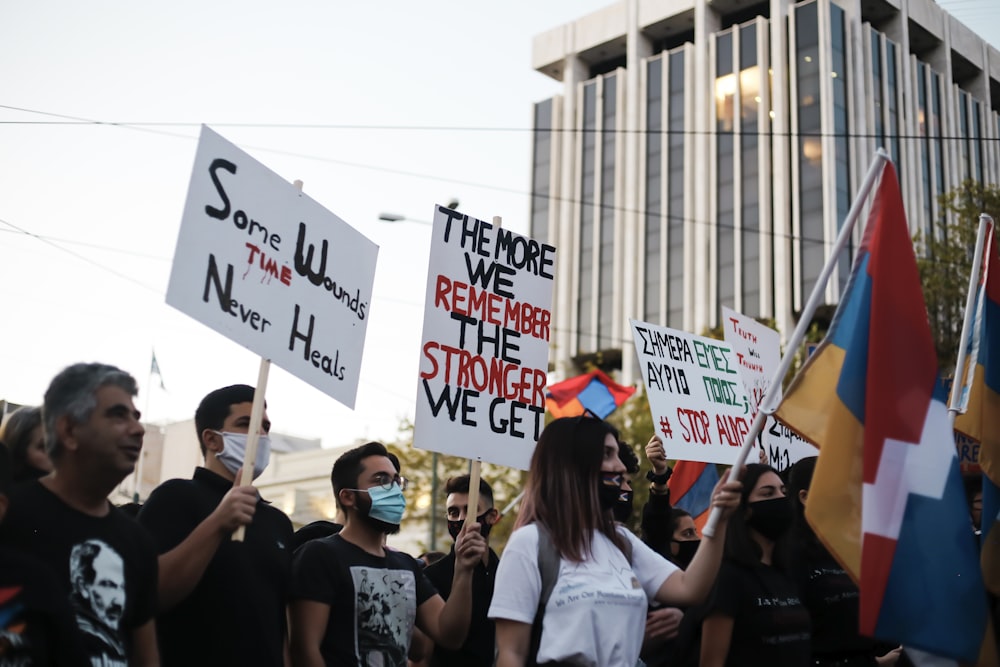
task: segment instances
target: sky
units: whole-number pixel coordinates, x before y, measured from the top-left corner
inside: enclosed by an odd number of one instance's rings
[[[6,317],[0,352],[0,399],[37,405],[53,375],[78,360],[112,363],[132,373],[141,384],[136,406],[155,423],[191,418],[201,397],[226,384],[256,382],[260,358],[163,302],[202,122],[288,180],[302,179],[306,193],[380,246],[356,407],[351,410],[273,365],[267,387],[268,413],[276,430],[338,446],[363,438],[391,440],[414,408],[430,227],[419,222],[380,222],[383,211],[429,223],[435,204],[457,199],[463,212],[488,220],[498,214],[512,231],[527,232],[532,104],[560,92],[561,85],[531,69],[532,36],[607,4],[607,0],[475,2],[338,2],[307,0],[293,3],[176,1],[161,3],[6,0],[0,4],[0,296]],[[166,391],[148,373],[154,348]]]
[[[192,418],[197,402],[209,391],[231,383],[255,384],[260,358],[163,302],[201,124],[205,123],[287,180],[302,180],[306,193],[380,246],[356,409],[352,411],[275,366],[267,386],[268,412],[276,431],[323,440],[327,448],[365,439],[394,440],[401,421],[413,415],[430,230],[433,205],[458,199],[460,211],[485,219],[500,215],[506,228],[527,232],[532,104],[561,92],[561,85],[531,69],[532,37],[608,4],[608,0],[365,2],[302,0],[294,3],[176,0],[170,3],[5,0],[0,6],[0,300],[5,316],[0,348],[0,399],[37,405],[53,375],[77,361],[100,361],[121,366],[140,380],[139,408],[155,423]],[[983,30],[998,31],[996,0],[953,0],[941,4]],[[165,388],[148,375],[154,348]],[[384,211],[409,219],[391,224],[378,221]]]

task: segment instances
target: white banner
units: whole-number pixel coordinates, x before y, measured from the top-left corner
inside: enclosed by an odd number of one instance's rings
[[[378,247],[361,233],[207,127],[203,125],[177,243],[166,299],[167,303],[272,362],[349,407],[354,407],[372,294]]]
[[[435,210],[423,330],[414,430],[414,447],[526,470],[544,422],[545,394],[551,326],[555,248],[439,205]]]
[[[663,440],[666,458],[727,464],[734,463],[751,425],[752,413],[737,367],[737,360],[730,345],[724,342],[695,335],[682,331],[631,320],[637,355],[647,392],[654,428]]]
[[[780,336],[776,331],[748,317],[723,306],[723,324],[725,340],[731,345],[736,355],[738,368],[747,394],[754,412],[770,386],[770,382],[780,363]],[[768,464],[780,471],[802,458],[817,455],[818,451],[814,446],[799,437],[769,415],[748,460],[754,462],[760,461],[760,446],[764,446]],[[780,389],[774,402],[776,406],[780,401]]]

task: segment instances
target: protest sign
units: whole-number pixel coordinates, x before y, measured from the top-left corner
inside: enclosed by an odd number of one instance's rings
[[[544,423],[555,248],[481,220],[440,206],[435,209],[420,362],[414,429],[414,447],[525,469]]]
[[[737,367],[736,356],[728,343],[642,322],[631,320],[638,361],[645,382],[654,428],[663,440],[666,457],[673,459],[728,464],[734,463],[751,425],[752,413]]]
[[[744,387],[754,413],[758,405],[763,398],[780,363],[780,336],[776,331],[754,320],[723,306],[723,320],[724,338],[733,348]],[[781,472],[799,459],[819,454],[817,449],[769,415],[748,460],[759,461],[759,447],[764,446],[768,464]],[[780,403],[780,387],[773,403]]]
[[[177,243],[166,299],[167,303],[282,368],[349,407],[354,407],[371,300],[378,247],[354,228],[207,127],[203,125]]]

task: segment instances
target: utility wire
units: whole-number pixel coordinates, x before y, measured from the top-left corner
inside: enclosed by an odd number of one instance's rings
[[[32,109],[0,104],[0,108],[67,119],[62,121],[0,120],[0,125],[24,125],[35,126],[58,125],[81,126],[93,125],[126,128],[187,139],[196,138],[189,135],[158,131],[149,128],[163,127],[198,128],[203,124],[214,127],[266,129],[317,129],[363,131],[489,132],[508,133],[547,133],[617,135],[708,136],[745,136],[799,138],[833,138],[891,140],[928,140],[1000,142],[1000,137],[970,136],[934,134],[905,134],[845,132],[806,132],[796,131],[778,132],[771,130],[751,132],[712,130],[635,129],[613,128],[548,128],[464,126],[334,124],[277,123],[191,122],[151,121],[110,121],[90,119]],[[265,147],[249,146],[254,149],[296,157],[317,158]]]

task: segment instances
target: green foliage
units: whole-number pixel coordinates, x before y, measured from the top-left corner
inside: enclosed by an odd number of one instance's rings
[[[1000,218],[1000,186],[984,185],[972,180],[966,180],[957,188],[939,197],[939,204],[944,215],[934,226],[930,235],[919,232],[914,236],[917,263],[942,376],[953,372],[959,344],[980,213],[987,213],[996,219]]]

